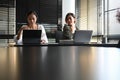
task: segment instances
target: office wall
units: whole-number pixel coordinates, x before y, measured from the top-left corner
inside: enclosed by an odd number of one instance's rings
[[[103,17],[99,14],[101,14],[100,10],[101,12],[101,1],[99,0],[80,0],[80,12],[79,16],[80,14],[79,21],[80,21],[79,24],[79,29],[86,30],[93,30],[93,35],[101,35],[103,30],[101,23],[101,17]]]
[[[58,12],[57,10],[58,6],[58,0],[17,0],[16,3],[16,22],[19,23],[26,23],[26,13],[31,10],[33,10],[37,12],[38,14],[39,19],[38,17],[38,23],[49,24],[57,24],[57,20],[58,16],[57,12]]]
[[[71,12],[75,14],[75,0],[62,0],[62,25],[66,24],[65,23],[65,17],[68,12]]]

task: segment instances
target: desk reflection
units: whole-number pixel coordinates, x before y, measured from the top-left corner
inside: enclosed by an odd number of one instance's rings
[[[8,47],[0,48],[1,53],[0,54],[0,80],[120,80],[120,75],[119,77],[120,71],[120,49],[117,48],[95,47],[69,46],[46,46],[34,47],[30,46],[32,47]]]

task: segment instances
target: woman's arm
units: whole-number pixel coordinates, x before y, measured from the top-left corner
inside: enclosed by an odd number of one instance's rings
[[[19,40],[22,35],[23,30],[27,29],[27,25],[26,27],[25,25],[21,27],[18,32],[17,36],[17,40]]]
[[[39,25],[39,28],[40,26],[42,31],[41,38],[41,43],[48,43],[48,39],[46,33],[46,32],[43,25]]]
[[[18,32],[16,39],[19,40],[22,32],[23,28],[20,28],[20,30]]]
[[[63,33],[63,39],[72,39],[72,33],[70,27],[71,26],[65,25],[64,24]]]

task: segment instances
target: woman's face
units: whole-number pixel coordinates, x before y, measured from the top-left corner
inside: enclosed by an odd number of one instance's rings
[[[36,15],[32,14],[30,14],[27,19],[29,25],[30,24],[35,24],[37,20],[37,19]]]
[[[66,23],[71,26],[71,25],[75,24],[75,18],[73,16],[69,15],[66,20]]]

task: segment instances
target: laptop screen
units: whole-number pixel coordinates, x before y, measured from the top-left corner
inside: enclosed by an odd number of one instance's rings
[[[23,44],[29,44],[34,43],[32,44],[36,43],[34,44],[39,43],[40,43],[41,37],[41,30],[23,30]]]
[[[76,30],[74,35],[73,38],[75,43],[89,43],[91,39],[92,35],[92,32],[94,31],[90,30]]]

